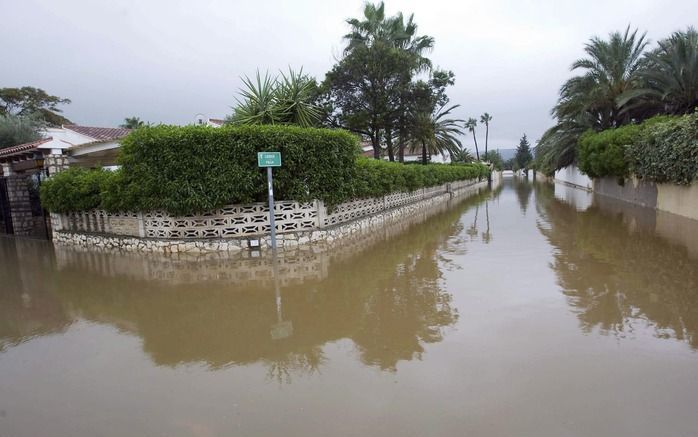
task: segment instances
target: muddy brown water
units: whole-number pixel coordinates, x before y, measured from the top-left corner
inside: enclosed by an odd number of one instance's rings
[[[0,238],[0,436],[466,436],[697,436],[698,428],[698,223],[559,186],[507,179],[501,187],[453,204],[433,215],[328,252],[301,251],[288,254],[275,265],[265,256],[242,259],[219,256],[196,258],[91,253],[52,246],[46,242]]]

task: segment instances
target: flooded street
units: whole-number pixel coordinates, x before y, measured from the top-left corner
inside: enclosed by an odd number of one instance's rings
[[[313,436],[696,436],[698,426],[698,223],[564,187],[508,179],[496,190],[454,203],[436,214],[347,244],[338,250],[287,252],[275,265],[266,257],[207,256],[203,257],[94,253],[58,247],[43,241],[0,238],[0,437],[47,436]]]

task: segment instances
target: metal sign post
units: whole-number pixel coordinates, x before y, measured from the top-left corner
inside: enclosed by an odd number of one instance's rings
[[[273,180],[272,167],[281,167],[281,156],[280,152],[259,152],[257,155],[259,168],[266,167],[267,171],[268,193],[269,214],[269,218],[271,239],[271,243],[273,251],[276,251],[277,246],[276,241],[275,216],[274,209],[273,184]]]

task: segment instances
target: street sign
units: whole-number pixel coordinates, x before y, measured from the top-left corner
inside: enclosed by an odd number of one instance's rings
[[[257,156],[258,160],[258,167],[281,167],[281,156],[280,152],[258,152]]]
[[[275,252],[277,247],[276,240],[275,215],[274,213],[275,209],[274,204],[272,167],[281,167],[281,156],[280,152],[258,152],[257,156],[258,160],[258,167],[262,168],[266,167],[267,171],[268,195],[270,229],[272,248]]]

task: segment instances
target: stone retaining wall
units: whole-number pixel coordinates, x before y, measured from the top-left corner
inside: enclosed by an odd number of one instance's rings
[[[263,249],[270,247],[268,209],[262,204],[230,206],[201,216],[181,217],[171,217],[159,212],[143,214],[113,214],[100,211],[63,215],[52,214],[54,243],[88,247],[94,250],[116,250],[142,252],[186,253],[235,252],[258,247]],[[339,205],[329,214],[321,202],[302,204],[295,202],[280,202],[275,209],[277,213],[277,244],[280,250],[321,245],[331,246],[348,236],[376,229],[406,218],[425,208],[432,208],[457,196],[469,195],[487,186],[487,181],[470,180],[419,190],[412,193],[398,193],[380,198],[366,199]],[[169,229],[162,232],[151,232],[159,229]]]

